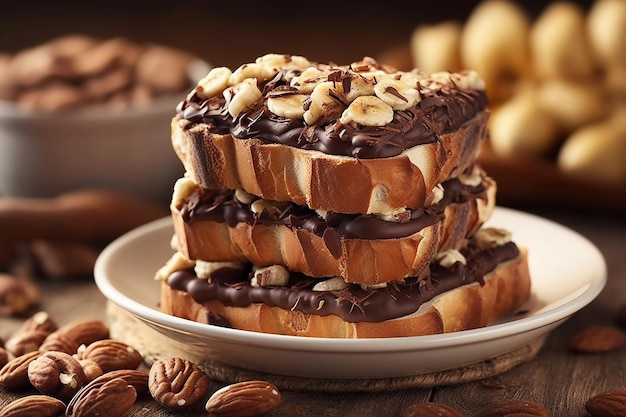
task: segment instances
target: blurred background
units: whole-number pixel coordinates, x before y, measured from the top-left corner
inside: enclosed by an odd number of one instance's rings
[[[183,2],[152,0],[148,2],[127,0],[62,1],[30,0],[30,1],[0,1],[0,51],[14,51],[43,42],[53,37],[70,33],[81,33],[101,37],[123,36],[138,42],[156,42],[184,49],[196,54],[216,66],[236,66],[269,52],[306,55],[311,60],[347,63],[365,56],[377,56],[398,45],[406,43],[417,24],[433,23],[446,19],[465,19],[479,2],[457,0],[409,1],[403,0],[370,2],[325,0],[312,2],[280,1],[191,1]],[[531,16],[539,14],[549,1],[533,0],[521,3]],[[591,4],[591,0],[581,0],[576,2],[586,8]]]
[[[479,73],[487,82],[487,90],[492,102],[490,129],[492,152],[484,154],[481,163],[499,182],[499,204],[529,206],[553,205],[626,209],[626,122],[617,126],[595,123],[626,118],[626,48],[626,2],[618,0],[508,1],[517,8],[501,18],[494,8],[468,31],[468,24],[484,1],[436,0],[425,2],[398,0],[372,3],[336,1],[297,2],[293,1],[195,1],[179,2],[156,0],[141,2],[127,0],[61,1],[0,1],[0,195],[27,189],[17,180],[33,173],[22,174],[9,154],[31,155],[40,145],[24,150],[19,148],[24,141],[8,138],[12,134],[32,137],[45,132],[58,132],[59,127],[49,128],[50,119],[44,120],[37,132],[27,131],[34,126],[2,108],[2,65],[20,52],[65,35],[80,34],[104,40],[120,37],[138,45],[157,44],[181,51],[215,66],[237,67],[267,53],[301,54],[313,61],[349,64],[368,55],[405,71],[429,62],[416,63],[415,29],[450,21],[458,22],[457,32],[444,32],[458,43],[454,46],[445,45],[450,53],[471,32],[476,35],[471,53],[478,61],[485,48],[499,48],[498,56],[487,57],[479,64],[498,72],[496,81],[485,71]],[[115,131],[138,137],[134,132],[149,124],[162,133],[160,156],[173,159],[168,139],[168,118],[173,113],[176,100],[182,98],[188,87],[174,91],[173,101],[166,105],[164,113],[154,114],[161,125],[136,117],[136,126],[117,127],[118,120],[103,123]],[[616,65],[597,62],[597,53],[587,46],[587,26],[593,6],[601,2],[610,6],[604,9],[595,29],[610,40],[608,48],[615,57]],[[582,132],[582,138],[566,164],[559,162],[560,152],[570,136],[587,126],[593,128]],[[70,133],[85,130],[95,132],[95,124],[81,119],[62,123]],[[133,166],[143,166],[145,170],[132,169],[132,176],[141,187],[153,177],[142,161]],[[437,54],[444,56],[443,35],[425,35],[434,48],[427,60]],[[161,201],[167,201],[171,182],[153,178],[151,187],[162,187]],[[152,75],[165,74],[160,64],[172,64],[173,58],[151,63]],[[536,66],[543,63],[556,73],[545,77]],[[544,57],[530,56],[529,49],[543,50]],[[38,166],[51,158],[40,157],[29,165]],[[557,11],[549,8],[559,3],[570,5]],[[37,176],[51,180],[42,167]],[[589,143],[612,142],[592,149]],[[445,68],[455,70],[471,67],[466,60],[459,68]],[[121,182],[130,176],[120,171]],[[82,185],[94,184],[85,178]],[[531,96],[521,94],[533,89]],[[73,171],[67,177],[77,178]],[[50,196],[53,192],[35,194]]]

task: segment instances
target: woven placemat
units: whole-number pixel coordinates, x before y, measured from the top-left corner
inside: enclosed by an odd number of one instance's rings
[[[437,386],[457,384],[482,379],[503,373],[522,363],[532,360],[541,349],[547,336],[540,337],[517,349],[481,362],[454,369],[432,373],[381,379],[329,379],[297,377],[273,374],[244,369],[208,359],[203,355],[195,355],[182,344],[171,339],[145,324],[124,310],[109,302],[108,313],[111,336],[132,346],[142,354],[148,364],[161,357],[172,356],[184,357],[199,365],[211,379],[227,383],[261,379],[272,383],[282,390],[300,390],[330,392],[368,392],[397,390],[415,388],[429,388]]]

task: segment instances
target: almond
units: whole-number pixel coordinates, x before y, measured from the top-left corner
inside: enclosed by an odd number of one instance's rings
[[[135,403],[137,395],[135,389],[124,380],[120,378],[116,378],[107,381],[103,384],[95,383],[97,379],[88,384],[77,394],[72,399],[67,407],[65,417],[90,417],[97,416],[120,417],[126,414]]]
[[[0,370],[0,386],[3,386],[8,389],[18,389],[32,387],[28,376],[28,365],[43,353],[38,351],[33,351],[12,359]]]
[[[87,319],[72,322],[63,326],[52,334],[60,334],[74,341],[77,346],[83,345],[88,345],[96,341],[109,338],[109,328],[101,320],[95,320]]]
[[[207,395],[210,383],[209,379],[203,371],[196,365],[188,360],[180,358],[162,358],[154,362],[149,371],[149,390],[153,398],[160,404],[170,409],[184,409],[196,403],[202,399]]]
[[[616,327],[610,326],[594,326],[582,330],[575,334],[570,341],[569,346],[572,350],[584,353],[597,353],[610,351],[619,348],[624,345],[626,339],[624,333]]]
[[[528,401],[518,400],[506,400],[501,402],[495,403],[483,409],[478,413],[473,416],[476,417],[536,417],[550,417],[549,413],[546,409],[539,405]]]
[[[16,333],[8,339],[5,346],[8,351],[15,356],[20,356],[26,353],[38,350],[39,348],[47,337],[49,333],[43,330],[34,329]]]
[[[93,380],[93,384],[103,384],[108,381],[119,378],[125,380],[128,385],[133,386],[138,396],[140,396],[148,392],[148,380],[149,378],[148,373],[138,370],[124,369],[106,372]]]
[[[450,407],[443,404],[430,402],[420,402],[412,405],[405,409],[401,417],[463,417],[463,415],[458,411]]]
[[[58,326],[54,320],[50,316],[46,311],[39,311],[28,318],[19,328],[16,333],[26,332],[32,330],[40,330],[48,332],[46,333],[51,333],[58,330]]]
[[[142,355],[135,349],[129,345],[121,341],[110,339],[102,339],[94,342],[86,346],[81,346],[78,350],[77,355],[79,360],[87,359],[92,360],[98,364],[104,373],[115,370],[124,369],[136,369],[143,361]]]
[[[217,417],[256,417],[267,413],[277,408],[281,402],[281,395],[278,389],[271,383],[264,381],[245,381],[243,382],[227,385],[214,392],[206,403],[206,411]]]
[[[585,408],[589,414],[595,417],[618,417],[626,415],[626,389],[620,389],[604,392],[596,395],[589,399],[585,404]]]
[[[29,395],[15,400],[2,409],[2,417],[26,417],[30,416],[45,417],[57,417],[63,415],[65,409],[65,405],[61,400],[45,395]]]

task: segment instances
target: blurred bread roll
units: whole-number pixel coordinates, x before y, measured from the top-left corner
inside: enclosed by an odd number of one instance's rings
[[[538,92],[533,87],[521,91],[508,101],[492,111],[489,126],[490,145],[496,154],[502,156],[512,156],[534,158],[542,158],[558,146],[559,132],[559,125],[555,118],[539,106]]]
[[[490,99],[495,102],[501,101],[509,97],[513,91],[512,85],[528,74],[530,67],[528,36],[530,28],[530,20],[527,14],[517,3],[507,0],[488,0],[479,4],[468,17],[463,29],[461,43],[461,57],[464,68],[477,71],[486,82]]]
[[[462,69],[460,53],[460,45],[463,25],[459,22],[453,21],[445,21],[440,23],[420,25],[413,31],[410,44],[412,52],[413,62],[414,67],[419,68],[426,73],[433,73],[442,71],[457,72]]]
[[[626,183],[626,105],[614,111],[611,117],[585,126],[572,133],[565,141],[558,155],[558,166],[564,171],[598,183],[618,185]]]
[[[568,133],[588,123],[594,122],[607,116],[612,109],[605,90],[596,83],[586,83],[574,82],[562,79],[553,79],[542,83],[538,90],[538,105],[547,112],[553,115],[560,125],[563,132]]]
[[[586,19],[584,10],[575,3],[564,1],[558,1],[548,5],[535,21],[530,32],[530,44],[534,73],[541,79],[563,78],[568,79],[585,79],[593,76],[595,69],[594,59],[586,29]]]
[[[596,0],[592,5],[588,13],[587,24],[589,39],[596,57],[605,66],[618,66],[622,68],[626,68],[626,1],[622,0]]]

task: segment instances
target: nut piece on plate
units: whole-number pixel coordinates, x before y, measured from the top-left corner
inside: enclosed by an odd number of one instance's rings
[[[251,380],[227,385],[214,392],[206,403],[206,411],[212,415],[218,417],[254,417],[263,415],[277,408],[280,404],[282,400],[279,390],[271,383],[264,381]]]
[[[149,390],[153,398],[160,404],[167,408],[177,410],[187,408],[201,400],[207,395],[210,383],[209,379],[202,369],[190,361],[182,358],[172,357],[157,359],[152,365],[149,372]]]
[[[28,377],[33,387],[43,394],[52,396],[60,399],[64,401],[69,400],[77,393],[86,382],[86,378],[82,367],[78,361],[71,355],[61,352],[45,352],[28,364]]]
[[[65,405],[61,400],[45,395],[29,395],[15,400],[2,409],[2,417],[22,417],[26,416],[49,417],[57,417],[62,415],[65,411]]]

